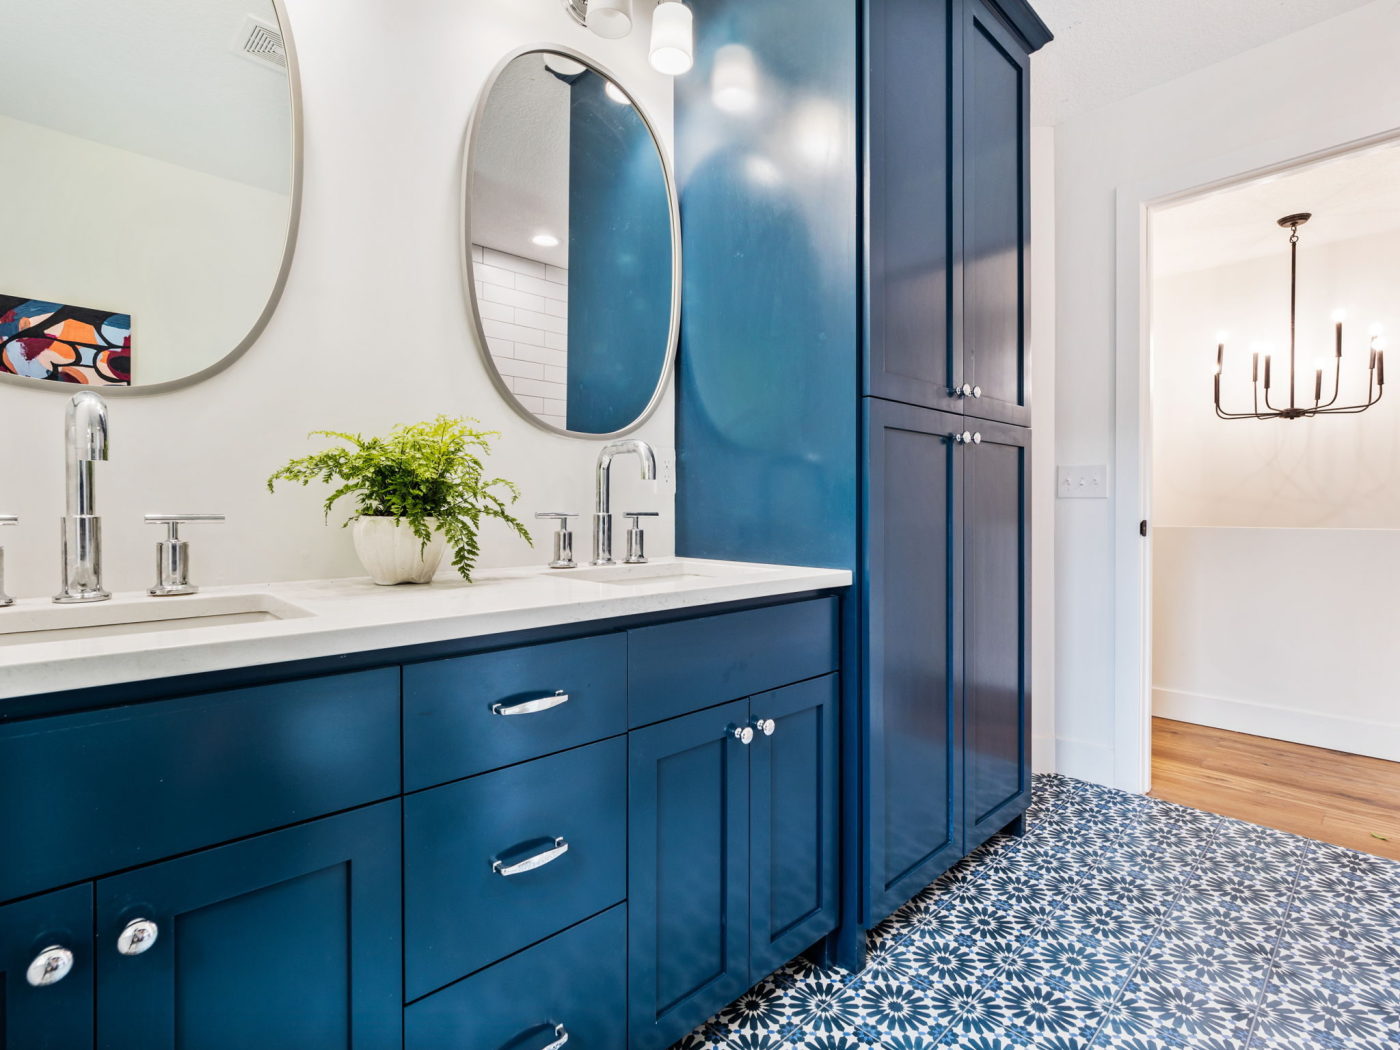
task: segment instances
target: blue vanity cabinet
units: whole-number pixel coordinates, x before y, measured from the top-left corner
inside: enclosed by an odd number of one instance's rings
[[[627,1045],[627,907],[620,905],[409,1006],[405,1013],[405,1050],[544,1050],[549,1047],[572,1050],[623,1050]]]
[[[961,238],[959,295],[955,312],[965,379],[978,396],[964,398],[964,411],[970,416],[1029,426],[1031,421],[1028,346],[1029,159],[1029,48],[987,0],[961,0],[955,6],[960,32],[953,73],[960,85],[959,135],[962,144],[958,217]]]
[[[669,1046],[750,987],[749,948],[749,751],[734,734],[749,725],[749,701],[740,700],[638,730],[630,735],[629,790],[629,1045],[636,1050],[658,1050]]]
[[[750,702],[751,724],[758,727],[750,753],[750,983],[775,971],[830,932],[836,925],[838,906],[839,821],[837,723],[839,711],[839,678],[830,674],[753,697]]]
[[[972,850],[1022,815],[1031,799],[1029,728],[1030,702],[1029,588],[1030,521],[1030,432],[1017,426],[970,422],[981,441],[963,450],[963,539],[962,543],[964,651],[963,676],[965,849]]]
[[[93,1046],[93,893],[91,884],[81,885],[0,907],[0,1050],[71,1050]],[[64,975],[60,967],[68,960],[53,950],[71,952],[71,969]],[[35,980],[51,982],[31,985],[30,972],[37,960],[42,963],[34,973]]]
[[[638,1050],[658,1050],[672,1044],[757,982],[830,933],[836,927],[838,902],[837,746],[838,676],[827,675],[636,730],[630,736],[629,889],[630,1046]]]
[[[614,738],[409,796],[405,801],[405,938],[412,947],[405,960],[406,999],[412,1001],[624,900],[627,895],[627,745],[624,737]]]
[[[96,893],[98,1050],[248,1050],[253,1047],[314,1047],[318,1050],[392,1050],[402,1045],[400,802],[392,801],[99,880]],[[155,922],[155,935],[144,952],[126,956],[120,949],[122,931],[136,919]]]

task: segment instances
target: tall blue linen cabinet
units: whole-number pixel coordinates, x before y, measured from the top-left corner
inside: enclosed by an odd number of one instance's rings
[[[864,933],[977,846],[1002,830],[1018,831],[1029,800],[1029,469],[1031,409],[1028,353],[1029,55],[1050,40],[1050,32],[1024,0],[810,0],[800,5],[731,0],[692,0],[698,29],[696,70],[677,82],[677,159],[685,237],[685,303],[678,391],[678,550],[688,556],[848,567],[858,583],[843,612],[842,788],[842,921],[829,955],[852,968],[863,962]]]

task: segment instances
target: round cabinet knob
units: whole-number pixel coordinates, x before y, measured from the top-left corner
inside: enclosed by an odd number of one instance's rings
[[[973,442],[973,436],[971,432],[964,431],[964,432],[954,435],[954,439],[957,444],[967,444]]]
[[[731,730],[732,736],[742,744],[747,746],[753,742],[755,736],[754,729],[750,726],[744,726],[740,727],[735,727]]]
[[[982,436],[979,432],[971,435],[972,443],[980,445],[982,441]]]
[[[776,722],[772,719],[755,719],[753,723],[754,729],[766,736],[772,736],[776,729]]]
[[[980,399],[982,396],[982,389],[978,386],[974,386],[971,391],[971,394],[974,399]]]
[[[159,934],[159,927],[154,921],[143,919],[136,919],[128,923],[118,937],[117,946],[119,952],[126,956],[136,956],[148,951],[155,943]]]
[[[973,395],[973,387],[969,384],[963,384],[958,390],[959,397],[968,397]]]
[[[63,980],[70,972],[74,964],[74,956],[70,950],[60,946],[50,946],[42,951],[29,965],[26,972],[27,983],[34,987],[43,987],[55,984]]]

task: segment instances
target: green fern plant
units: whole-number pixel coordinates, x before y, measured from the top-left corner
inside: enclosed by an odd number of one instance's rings
[[[355,512],[344,525],[361,516],[382,516],[406,523],[425,548],[433,536],[432,518],[452,551],[452,563],[463,579],[469,581],[480,552],[478,534],[483,518],[499,519],[532,546],[529,530],[507,510],[520,497],[517,485],[503,478],[487,478],[483,462],[499,433],[473,429],[476,420],[441,416],[431,421],[394,427],[385,438],[331,431],[314,431],[310,436],[337,439],[345,445],[291,460],[267,480],[268,491],[275,492],[279,481],[306,485],[316,482],[337,486],[323,502],[327,520],[338,500],[351,495],[355,501]]]

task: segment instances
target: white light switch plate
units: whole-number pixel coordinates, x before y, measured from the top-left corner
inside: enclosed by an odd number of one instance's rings
[[[1091,499],[1108,498],[1108,469],[1106,465],[1093,465],[1089,466],[1062,466],[1057,469],[1057,497],[1063,499]]]

